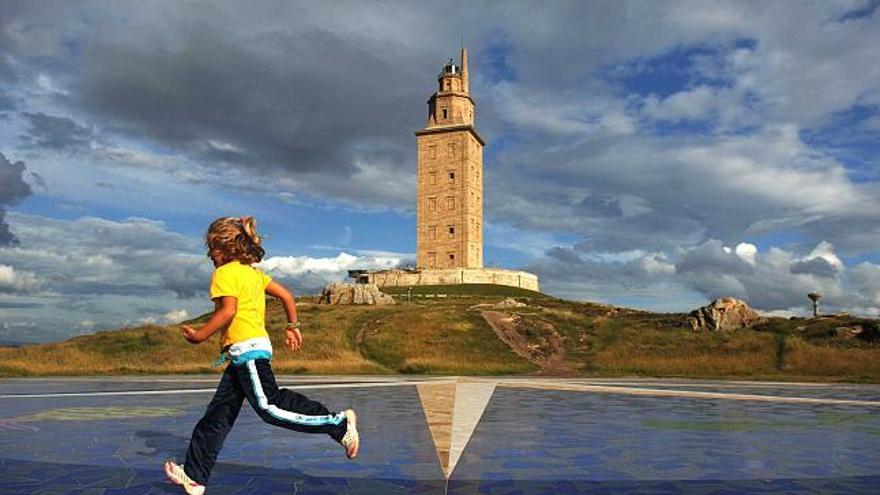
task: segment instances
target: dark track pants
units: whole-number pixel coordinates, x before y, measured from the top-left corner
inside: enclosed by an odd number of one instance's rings
[[[261,418],[268,423],[297,431],[309,433],[326,433],[339,443],[345,434],[346,424],[344,413],[332,413],[323,405],[291,390],[278,388],[268,359],[257,359],[239,365],[229,364],[204,415],[194,428],[187,453],[184,468],[188,476],[199,484],[206,484],[221,448],[239,413],[245,397]]]

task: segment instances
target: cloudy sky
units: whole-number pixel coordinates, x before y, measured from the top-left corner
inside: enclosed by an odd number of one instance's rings
[[[689,310],[719,296],[736,296],[768,314],[805,313],[808,292],[821,291],[825,310],[878,316],[880,301],[880,1],[549,2],[233,2],[3,1],[0,5],[0,341],[43,341],[141,322],[174,322],[209,310],[206,288],[211,268],[201,244],[205,227],[217,216],[254,214],[268,240],[265,269],[300,292],[311,292],[353,267],[390,267],[414,260],[415,130],[423,126],[438,71],[465,39],[471,59],[471,92],[477,104],[477,127],[490,143],[485,153],[486,264],[537,272],[545,291],[558,296],[666,311]]]

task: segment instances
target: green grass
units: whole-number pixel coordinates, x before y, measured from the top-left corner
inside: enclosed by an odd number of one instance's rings
[[[499,340],[478,313],[467,310],[464,305],[452,303],[399,305],[395,310],[386,310],[377,318],[369,323],[364,348],[364,354],[382,366],[400,373],[420,373],[455,375],[519,374],[534,371],[535,367],[517,356]]]

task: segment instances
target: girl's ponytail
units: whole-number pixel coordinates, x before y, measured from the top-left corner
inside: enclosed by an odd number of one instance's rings
[[[253,216],[244,216],[240,218],[240,220],[244,231],[251,240],[255,246],[261,246],[261,238],[258,234],[256,230],[256,222]]]
[[[244,216],[240,218],[243,231],[250,242],[246,243],[247,245],[244,250],[244,256],[246,261],[250,263],[259,263],[265,254],[265,250],[261,246],[261,238],[257,232],[256,227],[256,221],[253,216]]]

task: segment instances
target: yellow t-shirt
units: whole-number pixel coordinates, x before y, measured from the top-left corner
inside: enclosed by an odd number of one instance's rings
[[[233,261],[216,268],[213,274],[210,289],[210,297],[214,299],[225,296],[231,296],[237,298],[237,313],[222,337],[222,347],[257,337],[269,337],[265,327],[265,289],[272,279],[260,270],[248,265],[244,265],[237,261]]]

